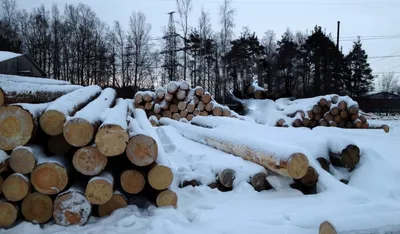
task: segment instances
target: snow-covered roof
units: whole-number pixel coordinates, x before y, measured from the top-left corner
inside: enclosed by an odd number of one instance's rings
[[[6,51],[0,51],[0,62],[11,59],[17,57],[21,56],[24,54],[20,54]]]

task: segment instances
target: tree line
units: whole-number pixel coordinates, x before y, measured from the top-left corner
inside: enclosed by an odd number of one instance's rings
[[[0,12],[0,37],[0,50],[6,50],[25,53],[33,58],[50,77],[83,85],[96,84],[119,87],[130,86],[151,89],[159,85],[163,85],[172,80],[189,80],[192,86],[203,86],[213,94],[219,102],[225,102],[232,91],[236,96],[241,96],[246,86],[255,81],[270,93],[279,96],[307,97],[331,93],[350,96],[357,98],[372,90],[374,77],[367,61],[367,54],[363,48],[360,38],[354,42],[352,49],[346,55],[335,43],[331,35],[324,32],[321,26],[316,25],[310,33],[298,31],[294,32],[289,29],[278,39],[273,31],[269,30],[260,38],[247,27],[243,29],[238,37],[234,36],[236,10],[232,8],[231,0],[222,0],[219,17],[221,31],[213,31],[210,14],[202,8],[197,25],[189,25],[188,20],[193,10],[192,0],[176,0],[176,12],[173,21],[167,22],[161,38],[150,37],[151,26],[143,12],[137,11],[133,12],[129,19],[129,27],[124,29],[117,20],[112,26],[102,21],[88,5],[80,4],[66,4],[62,14],[56,4],[48,10],[43,5],[30,11],[19,9],[14,0],[2,0]]]

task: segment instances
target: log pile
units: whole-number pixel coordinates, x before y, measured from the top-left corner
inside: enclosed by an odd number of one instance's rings
[[[116,90],[109,88],[103,89],[98,86],[74,87],[67,84],[51,84],[58,90],[65,90],[64,94],[43,89],[41,99],[33,99],[29,104],[30,96],[17,97],[18,89],[14,99],[9,98],[9,93],[5,92],[6,96],[4,105],[0,107],[0,192],[3,199],[0,202],[0,228],[10,228],[19,219],[41,224],[54,220],[56,224],[64,226],[75,225],[84,225],[91,215],[101,217],[109,215],[115,210],[135,203],[136,197],[143,197],[149,202],[159,207],[164,206],[177,207],[178,197],[171,189],[173,178],[173,171],[159,152],[159,146],[147,129],[152,126],[145,115],[146,124],[137,119],[132,101],[116,97]],[[177,91],[174,95],[182,98],[183,92]],[[27,103],[15,103],[14,100],[22,100]],[[145,95],[147,102],[149,97]]]
[[[158,120],[164,117],[170,118],[175,120],[190,121],[196,116],[206,116],[210,115],[217,116],[236,117],[235,113],[229,109],[229,107],[218,104],[214,99],[209,92],[205,91],[202,87],[198,86],[192,89],[190,87],[189,83],[185,81],[178,82],[176,81],[170,81],[166,87],[160,87],[155,90],[155,92],[147,91],[140,91],[135,94],[134,99],[134,103],[135,107],[146,111],[147,116],[155,127],[158,125]]]

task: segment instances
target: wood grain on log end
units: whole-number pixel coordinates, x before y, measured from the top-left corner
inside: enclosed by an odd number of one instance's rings
[[[55,136],[51,136],[48,141],[47,147],[50,152],[55,155],[59,156],[63,156],[69,152],[72,147],[65,139],[63,135],[64,134],[62,134]]]
[[[212,110],[212,114],[215,116],[222,116],[223,114],[223,109],[220,107],[216,107]]]
[[[185,110],[187,107],[187,102],[183,101],[180,101],[178,104],[178,109],[181,111]]]
[[[67,170],[63,167],[56,163],[48,162],[49,163],[44,163],[36,167],[31,174],[31,182],[35,190],[43,194],[52,195],[57,194],[65,189],[66,185],[67,185],[69,180]]]
[[[66,121],[66,118],[64,114],[58,111],[54,110],[49,110],[44,112],[40,118],[40,125],[43,131],[47,134],[53,136],[59,135],[63,133],[63,127]]]
[[[205,109],[207,112],[211,112],[212,111],[214,107],[214,103],[212,102],[210,102],[206,104]]]
[[[156,201],[156,205],[159,207],[170,206],[177,207],[178,197],[176,193],[170,190],[164,190],[157,196]]]
[[[148,136],[142,135],[137,135],[132,137],[129,141],[126,149],[126,153],[128,158],[131,162],[133,164],[137,166],[147,166],[151,164],[157,159],[158,153],[158,147],[156,141],[152,138]]]
[[[182,117],[181,116],[179,113],[175,113],[172,115],[172,119],[177,120],[178,120]]]
[[[186,98],[186,91],[184,90],[179,90],[176,95],[176,96],[178,100],[182,100]]]
[[[67,122],[64,127],[63,133],[66,140],[70,145],[77,147],[81,147],[85,146],[90,143],[94,136],[95,130],[91,123],[84,119],[79,118],[75,118]]]
[[[261,191],[271,189],[272,187],[266,179],[267,178],[267,174],[263,172],[261,172],[256,174],[251,178],[250,183],[254,188],[257,191]]]
[[[322,110],[320,106],[318,105],[314,105],[312,109],[313,113],[316,114],[321,113],[321,109]]]
[[[4,105],[5,103],[5,98],[4,93],[0,87],[0,107]]]
[[[169,111],[167,110],[162,112],[163,117],[170,118],[172,117],[172,113]]]
[[[335,228],[334,228],[332,224],[327,221],[320,223],[319,232],[319,234],[337,234],[337,232]]]
[[[115,210],[126,207],[128,204],[127,205],[127,200],[120,194],[118,194],[114,193],[111,198],[110,200],[103,204],[99,205],[98,209],[98,213],[100,217],[108,216],[112,214]]]
[[[306,175],[305,175],[300,179],[303,184],[307,186],[311,186],[315,185],[318,181],[318,178],[319,176],[315,169],[313,167],[309,167],[307,171]]]
[[[359,110],[359,107],[356,105],[354,105],[350,107],[349,108],[348,110],[349,114],[354,115],[358,114]]]
[[[342,111],[346,111],[347,109],[347,102],[346,102],[342,100],[343,101],[340,101],[338,105],[338,109]]]
[[[196,87],[195,89],[195,93],[196,95],[201,97],[204,93],[204,89],[201,87]]]
[[[88,176],[92,176],[97,175],[104,169],[107,164],[108,160],[106,156],[99,151],[97,147],[91,146],[87,146],[79,149],[74,153],[72,160],[73,165],[76,170],[84,175]]]
[[[145,177],[141,173],[136,170],[130,169],[132,170],[127,170],[122,173],[120,177],[120,181],[122,189],[126,192],[130,194],[137,194],[141,192],[144,188],[146,183]]]
[[[18,146],[27,144],[31,139],[34,132],[35,126],[33,118],[29,112],[17,106],[4,106],[0,108],[0,149],[7,151],[12,150]]]
[[[151,187],[157,190],[163,190],[168,188],[171,184],[173,180],[173,175],[172,171],[169,167],[161,165],[157,165],[151,169],[148,174],[148,181]]]
[[[155,102],[146,102],[144,106],[145,111],[146,110],[150,110],[153,109],[154,103]]]
[[[194,118],[194,115],[192,114],[188,114],[186,118],[189,122],[190,121]]]
[[[35,193],[30,194],[26,197],[24,199],[21,206],[22,215],[23,215],[25,219],[33,223],[40,223],[40,224],[48,222],[51,219],[53,211],[53,202],[49,195],[42,194],[38,192],[33,192]]]
[[[18,208],[14,205],[9,202],[4,201],[0,201],[0,228],[8,228],[12,226],[17,219],[18,215]]]
[[[189,112],[186,110],[182,110],[180,113],[180,115],[182,118],[186,118]]]
[[[383,126],[382,124],[382,128],[387,134],[390,130],[390,127],[388,125],[384,124]]]
[[[95,138],[95,142],[96,146],[102,154],[109,157],[116,156],[120,155],[125,152],[129,138],[127,131],[118,125],[106,125],[99,128]]]
[[[32,172],[36,165],[36,159],[32,152],[26,148],[17,148],[12,151],[12,152],[9,159],[9,164],[12,170],[18,173],[24,174],[28,174]]]
[[[20,201],[26,197],[30,192],[30,184],[28,180],[22,176],[17,174],[13,174],[9,176],[8,176],[3,183],[2,187],[2,191],[7,200],[14,202]]]
[[[232,188],[234,179],[235,179],[235,171],[231,169],[224,169],[218,176],[218,180],[224,187],[228,188]]]
[[[113,184],[111,184],[108,180],[102,179],[98,179],[92,180],[87,184],[85,192],[85,195],[88,200],[91,204],[100,205],[105,203],[110,200],[113,194]]]
[[[286,166],[288,173],[290,177],[295,179],[299,179],[304,176],[307,172],[308,171],[309,163],[308,159],[304,154],[300,153],[293,153],[287,161],[287,165]]]
[[[210,93],[204,93],[201,98],[201,100],[204,104],[208,104],[210,101],[211,103],[212,97]]]
[[[228,108],[224,108],[223,111],[223,116],[227,116],[230,117],[231,115],[232,114],[230,109]]]
[[[53,217],[56,223],[62,226],[79,225],[84,225],[90,217],[91,211],[91,204],[83,194],[79,192],[75,191],[70,191],[58,196],[55,200],[54,203]]]

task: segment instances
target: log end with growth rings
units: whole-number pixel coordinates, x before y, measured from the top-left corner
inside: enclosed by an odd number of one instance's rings
[[[0,107],[4,105],[5,103],[5,97],[3,92],[1,88],[0,89]]]
[[[54,202],[54,206],[53,217],[56,223],[63,226],[76,225],[84,225],[89,218],[91,211],[91,205],[84,195],[79,192],[74,191],[70,191],[61,195],[56,198]]]
[[[8,150],[12,150],[18,146],[27,144],[31,139],[35,128],[34,121],[30,113],[20,107],[16,106],[5,106],[0,108],[0,149],[8,151]]]
[[[161,165],[157,165],[150,170],[148,174],[148,180],[151,187],[157,190],[163,190],[168,188],[171,184],[173,179],[173,175],[172,171],[169,167]]]
[[[2,186],[2,191],[7,200],[14,202],[20,201],[26,197],[29,194],[30,190],[30,184],[28,180],[21,175],[17,173],[16,173],[7,177]]]
[[[147,166],[154,162],[157,158],[158,154],[158,147],[156,142],[153,138],[143,135],[139,134],[139,135],[134,136],[129,140],[128,145],[126,149],[126,153],[128,158],[134,165],[139,166]]]
[[[309,167],[307,171],[306,175],[301,178],[301,182],[305,185],[307,186],[311,186],[315,185],[318,181],[318,178],[319,176],[317,172],[313,167]]]
[[[63,167],[56,163],[52,163],[44,163],[36,167],[31,174],[31,182],[34,188],[39,192],[43,194],[52,195],[56,194],[64,190],[69,181],[67,170]]]
[[[287,164],[286,166],[289,176],[295,179],[299,179],[304,176],[305,176],[308,170],[309,164],[308,158],[303,154],[301,153],[295,153],[291,155],[287,162]]]
[[[63,133],[63,127],[66,121],[66,118],[64,114],[56,110],[48,110],[50,111],[45,111],[40,118],[40,125],[43,131],[47,134],[53,136],[59,135]]]
[[[14,150],[12,152],[9,159],[9,164],[11,168],[15,172],[23,174],[27,174],[31,173],[36,165],[36,161],[35,157],[31,151],[26,148],[22,147]]]
[[[176,193],[170,190],[164,190],[157,196],[156,200],[156,204],[158,207],[171,206],[175,207],[176,209],[177,205],[178,197]]]
[[[113,185],[108,181],[104,179],[97,179],[93,180],[88,183],[85,191],[85,195],[88,200],[92,204],[100,205],[105,203],[110,200],[113,194]]]
[[[75,118],[67,122],[64,127],[63,132],[65,138],[68,143],[73,146],[77,147],[81,147],[85,146],[90,143],[94,136],[94,132],[95,130],[92,124],[87,121],[87,120],[79,118]]]
[[[26,197],[23,201],[21,206],[21,210],[23,215],[25,219],[33,223],[45,223],[51,219],[53,211],[53,202],[51,198],[47,195],[42,194],[37,192],[34,192]]]
[[[96,135],[95,140],[96,147],[98,148],[101,153],[108,157],[121,155],[125,151],[127,144],[129,140],[129,136],[126,130],[121,127],[117,125],[105,125],[99,129]]]
[[[97,175],[98,174],[104,169],[107,164],[108,160],[106,156],[99,151],[97,147],[91,146],[86,146],[88,147],[83,147],[77,150],[74,155],[72,161],[73,165],[76,170],[84,175],[91,176]]]
[[[133,170],[127,170],[122,173],[120,177],[120,181],[122,189],[126,192],[130,194],[137,194],[142,191],[145,186],[146,182],[145,178],[141,173],[137,171],[132,169]]]
[[[11,226],[16,220],[18,216],[18,211],[17,207],[10,203],[5,201],[0,201],[0,228],[7,228]]]
[[[337,232],[333,225],[327,221],[320,223],[319,232],[319,234],[337,234]]]
[[[127,205],[127,200],[120,194],[118,194],[114,193],[111,198],[110,200],[103,204],[99,205],[98,209],[98,213],[100,217],[108,216],[112,214],[115,210],[126,207],[128,204]]]

